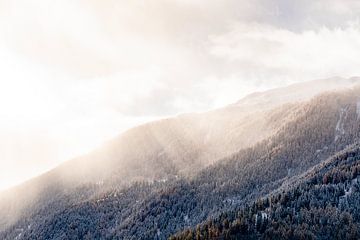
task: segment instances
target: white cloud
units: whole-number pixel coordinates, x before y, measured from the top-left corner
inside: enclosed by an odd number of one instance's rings
[[[249,24],[244,24],[240,23],[233,26],[232,30],[222,35],[210,37],[210,51],[213,55],[233,64],[238,64],[240,72],[257,71],[259,75],[265,71],[270,82],[273,78],[280,78],[284,81],[302,80],[335,76],[350,76],[359,75],[360,71],[357,67],[360,63],[360,59],[358,57],[360,53],[360,27],[356,24],[352,24],[345,28],[341,28],[331,29],[324,27],[318,30],[308,30],[297,33],[284,29],[268,25],[255,23]],[[246,66],[254,66],[251,68]]]
[[[63,0],[48,1],[44,0],[0,0],[0,134],[0,165],[9,167],[0,168],[0,183],[19,181],[59,163],[67,158],[86,152],[129,127],[147,120],[185,112],[202,111],[232,103],[248,93],[299,81],[336,75],[345,76],[358,75],[360,40],[358,21],[360,7],[357,1],[329,1],[227,0],[222,1],[188,0],[131,1]],[[14,170],[19,165],[31,170],[18,176]],[[39,151],[46,145],[47,152]],[[10,143],[4,144],[11,138]]]

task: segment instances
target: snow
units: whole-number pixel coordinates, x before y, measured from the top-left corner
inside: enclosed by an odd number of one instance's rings
[[[15,240],[20,239],[22,234],[21,231],[15,238]]]
[[[15,238],[15,240],[20,239],[24,230],[23,228],[18,228],[20,229],[16,229],[15,231],[19,231],[20,232]]]
[[[158,153],[158,157],[160,157],[164,155],[165,155],[165,151],[162,151]]]
[[[186,215],[184,216],[184,220],[187,224],[189,222],[189,218],[188,215]]]
[[[360,118],[360,100],[358,100],[356,106],[357,119],[359,120]]]
[[[268,218],[268,216],[266,212],[261,211],[261,220],[269,219]],[[255,227],[257,224],[258,220],[258,216],[256,213],[255,218]]]
[[[235,197],[231,198],[228,198],[224,200],[223,201],[223,202],[233,205],[240,204],[242,202],[239,198]]]
[[[96,185],[100,186],[104,184],[104,181],[102,179],[101,181],[97,181],[96,184]]]
[[[328,146],[324,146],[322,149],[318,149],[317,148],[316,153],[321,153],[323,151],[328,150]]]
[[[335,132],[335,141],[337,141],[341,135],[345,134],[344,124],[344,120],[347,114],[347,109],[345,108],[341,108],[340,110],[340,114],[339,119],[336,125]]]
[[[345,197],[349,196],[352,192],[352,188],[350,186],[349,190],[344,189],[346,190],[344,190],[345,194],[344,195]]]

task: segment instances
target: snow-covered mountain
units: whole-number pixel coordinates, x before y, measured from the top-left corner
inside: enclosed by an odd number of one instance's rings
[[[125,238],[131,236],[133,231],[134,236],[153,236],[162,239],[187,226],[192,226],[219,212],[254,199],[275,189],[287,178],[297,176],[333,154],[358,140],[359,130],[359,88],[360,78],[334,78],[301,83],[250,95],[231,105],[211,112],[187,114],[146,124],[129,130],[92,153],[67,162],[49,172],[13,189],[0,193],[0,236],[8,240],[15,237],[32,238],[69,238],[68,231],[76,229],[74,236],[80,237],[88,233],[90,238],[101,238],[102,234],[108,233],[110,237]],[[161,217],[169,220],[173,226],[164,226]],[[77,226],[67,228],[68,220]],[[95,219],[90,220],[86,217],[81,219],[82,213]],[[158,228],[150,227],[150,222],[158,224]],[[167,198],[173,205],[166,203],[163,197]],[[104,224],[103,230],[98,228],[100,223]],[[143,228],[133,229],[140,224]],[[107,223],[102,217],[109,217]],[[58,232],[66,231],[64,236]],[[152,212],[152,208],[157,209],[156,213]],[[196,200],[190,201],[191,195]],[[175,204],[179,209],[174,209]]]

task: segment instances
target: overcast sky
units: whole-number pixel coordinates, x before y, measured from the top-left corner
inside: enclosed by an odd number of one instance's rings
[[[185,112],[204,111],[229,104],[250,93],[301,81],[336,76],[346,77],[360,75],[360,2],[349,0],[303,0],[299,1],[277,0],[156,0],[152,1],[130,0],[0,0],[0,189],[13,185],[57,165],[62,161],[87,152],[130,127],[151,120]]]

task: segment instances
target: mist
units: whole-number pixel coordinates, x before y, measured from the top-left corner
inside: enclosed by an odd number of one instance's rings
[[[1,192],[0,208],[3,218],[0,224],[0,230],[8,228],[22,219],[34,209],[42,209],[42,204],[47,203],[55,204],[59,198],[64,198],[71,204],[98,198],[109,192],[123,191],[139,183],[151,185],[171,183],[180,179],[187,181],[193,181],[203,171],[237,156],[238,152],[253,148],[275,137],[302,114],[307,105],[320,95],[359,89],[360,83],[360,78],[354,77],[349,79],[341,78],[333,78],[308,81],[262,92],[253,93],[226,107],[199,113],[188,113],[149,122],[130,129],[107,141],[88,153],[68,160],[51,170],[20,185]]]
[[[356,0],[306,1],[225,0],[220,2],[215,0],[101,1],[70,0],[54,1],[0,0],[0,239],[65,239],[74,236],[125,238],[139,236],[157,239],[166,239],[179,231],[196,226],[210,218],[258,200],[283,189],[292,191],[291,185],[312,176],[323,177],[310,169],[322,169],[324,163],[337,165],[337,154],[343,151],[356,155],[358,136],[360,65],[360,5]],[[335,183],[346,200],[350,197],[356,180]],[[354,164],[347,167],[355,177],[357,170]],[[266,218],[262,208],[256,217]],[[63,229],[71,221],[71,229]]]
[[[227,1],[220,3],[213,1],[159,1],[155,3],[106,1],[102,3],[91,1],[58,1],[54,4],[43,1],[2,0],[0,14],[0,69],[1,144],[0,153],[1,164],[0,189],[7,188],[53,168],[62,162],[89,152],[127,129],[149,121],[183,113],[208,111],[231,104],[248,94],[307,80],[338,76],[349,77],[358,75],[359,31],[357,16],[360,6],[354,1],[344,4],[338,0],[324,6],[321,1],[297,3],[293,7],[281,1]]]

